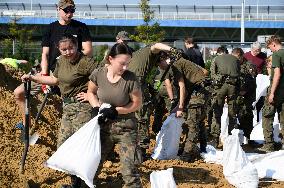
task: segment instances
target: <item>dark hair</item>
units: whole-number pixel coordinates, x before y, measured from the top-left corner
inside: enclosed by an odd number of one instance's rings
[[[232,54],[236,55],[237,57],[238,55],[238,58],[242,64],[246,59],[242,56],[244,55],[244,51],[240,48],[235,48],[232,50]]]
[[[184,43],[185,42],[189,44],[195,44],[195,41],[193,37],[185,37],[184,39]]]
[[[244,51],[240,48],[235,48],[232,50],[232,54],[239,55],[237,56],[242,57],[244,53]]]
[[[63,35],[62,36],[58,42],[57,47],[59,47],[59,44],[63,42],[69,41],[74,44],[74,45],[78,47],[78,41],[76,37],[70,34],[66,34],[66,33]]]
[[[228,51],[226,47],[225,46],[221,46],[217,48],[217,54],[224,54],[222,53],[228,54]]]
[[[132,50],[127,44],[123,43],[116,43],[115,45],[110,48],[112,49],[110,49],[108,54],[107,57],[110,56],[113,58],[118,55],[123,54],[132,56],[132,52],[133,52]]]

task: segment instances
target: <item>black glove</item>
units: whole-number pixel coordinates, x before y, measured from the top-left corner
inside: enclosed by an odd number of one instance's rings
[[[99,116],[98,120],[99,124],[101,124],[105,123],[109,120],[115,120],[117,118],[118,114],[117,109],[116,111],[115,107],[111,106],[110,108],[105,108],[100,111],[100,115],[101,114],[103,115]]]
[[[99,111],[99,107],[93,107],[91,112],[91,116],[92,118],[98,115]]]

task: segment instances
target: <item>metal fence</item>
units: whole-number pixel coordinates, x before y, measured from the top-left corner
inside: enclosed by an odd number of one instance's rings
[[[241,6],[188,6],[166,5],[151,5],[151,9],[154,10],[155,18],[161,20],[241,20]],[[74,15],[75,18],[94,19],[142,19],[142,14],[138,5],[101,5],[79,4],[76,7],[76,11]],[[56,4],[35,4],[31,5],[27,3],[0,3],[0,12],[1,16],[37,17],[52,18],[57,18]],[[245,20],[254,20],[265,21],[269,20],[274,21],[284,21],[284,6],[247,6],[245,10]]]
[[[201,42],[203,43],[198,43],[199,48],[203,55],[204,61],[206,61],[212,58],[216,53],[217,48],[222,45],[222,46],[226,46],[230,54],[233,48],[239,47],[243,49],[245,53],[246,52],[250,50],[250,47],[251,43],[249,42],[244,43],[234,42]],[[41,51],[41,43],[39,42],[27,44],[25,49],[30,55],[31,56],[36,57],[40,57]],[[172,42],[168,42],[165,44],[179,48],[184,49],[184,44],[183,40],[178,40],[176,41]],[[106,45],[112,46],[114,43],[93,42],[93,49],[95,53],[97,47],[99,46]],[[263,43],[262,51],[268,54],[271,54],[271,51],[265,48],[264,44]],[[3,47],[0,42],[0,57],[3,57]],[[134,44],[131,41],[130,45]],[[143,47],[143,44],[138,45]],[[11,52],[12,54],[12,50],[11,48]]]

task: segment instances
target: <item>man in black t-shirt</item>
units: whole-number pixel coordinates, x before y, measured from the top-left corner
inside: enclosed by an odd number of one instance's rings
[[[193,38],[189,37],[187,37],[184,39],[185,49],[186,47],[185,54],[186,54],[188,58],[187,59],[196,64],[202,67],[203,68],[205,68],[205,64],[201,53]]]
[[[73,15],[75,11],[75,5],[73,0],[59,0],[57,11],[58,9],[59,20],[51,23],[48,26],[47,31],[44,35],[42,41],[42,60],[41,64],[42,68],[42,74],[48,74],[48,71],[53,71],[55,67],[56,62],[56,58],[60,55],[59,51],[56,45],[61,37],[65,34],[70,34],[77,37],[78,43],[78,50],[83,52],[85,55],[92,56],[92,39],[89,31],[86,24],[72,19]]]

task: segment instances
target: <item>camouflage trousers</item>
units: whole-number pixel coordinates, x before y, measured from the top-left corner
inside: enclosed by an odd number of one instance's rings
[[[242,130],[243,130],[244,134],[244,136],[250,139],[250,135],[253,129],[253,110],[252,103],[254,102],[254,98],[249,97],[251,96],[244,95],[246,96],[238,96],[237,99],[236,103],[237,109],[237,115],[240,125],[237,127]]]
[[[186,106],[188,107],[184,110],[183,118],[185,119],[185,122],[183,126],[183,134],[185,134],[185,141],[182,145],[180,149],[182,150],[181,158],[190,162],[200,157],[200,150],[197,145],[198,141],[200,143],[200,147],[205,148],[206,148],[207,142],[207,135],[205,125],[206,111],[205,107],[206,107],[208,101],[207,100],[209,95],[208,90],[207,92],[204,88],[200,91],[194,93],[196,94],[192,94],[189,102]]]
[[[128,118],[119,118],[115,121],[101,126],[101,134],[100,132],[101,140],[101,161],[97,173],[98,175],[101,170],[102,166],[108,155],[112,150],[115,144],[119,144],[119,154],[121,166],[121,173],[123,177],[124,183],[124,187],[131,188],[142,188],[139,171],[138,172],[138,167],[141,163],[141,153],[140,149],[138,145],[137,134],[137,121],[135,117]]]
[[[266,96],[264,103],[262,117],[262,125],[263,129],[264,139],[267,144],[272,143],[274,142],[273,135],[273,124],[275,113],[278,112],[281,129],[282,139],[282,144],[284,144],[284,137],[283,139],[284,133],[284,101],[283,94],[282,92],[279,96],[275,95],[275,101],[273,105],[268,102],[268,98]]]
[[[205,125],[204,121],[206,116],[206,113],[205,108],[201,107],[197,107],[199,108],[194,108],[188,109],[186,113],[184,113],[185,122],[183,125],[183,133],[185,136],[184,141],[182,141],[182,146],[181,144],[180,148],[182,151],[181,157],[185,160],[190,161],[190,162],[200,157],[200,151],[197,145],[199,141],[201,146],[202,145],[206,147],[207,141],[207,137]]]
[[[215,94],[215,101],[213,105],[214,120],[212,120],[211,133],[211,135],[215,137],[215,138],[219,138],[221,131],[221,118],[225,101],[225,98],[227,98],[228,109],[229,123],[228,129],[228,133],[231,134],[231,132],[237,125],[237,120],[236,116],[237,112],[236,103],[236,99],[238,95],[239,91],[237,86],[226,83],[224,83],[221,87],[217,87],[214,92]]]
[[[86,123],[91,120],[91,111],[92,107],[89,103],[85,103],[76,102],[72,103],[63,103],[63,112],[61,121],[61,125],[59,129],[58,136],[57,145],[57,149],[61,145],[71,136],[78,130]]]
[[[152,102],[150,93],[146,85],[142,85],[141,88],[143,92],[143,103],[141,108],[137,111],[136,111],[135,115],[138,120],[138,134],[139,144],[145,151],[149,146],[149,136],[150,118],[151,114],[153,114],[154,108],[153,102]]]

